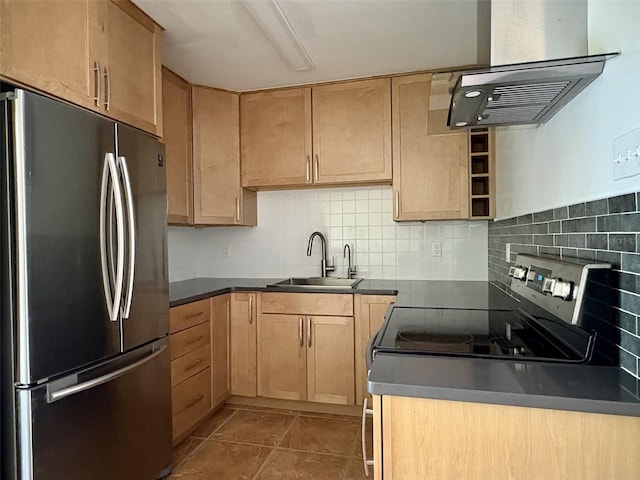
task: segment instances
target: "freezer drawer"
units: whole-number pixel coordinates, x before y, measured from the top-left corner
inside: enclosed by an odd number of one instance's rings
[[[129,367],[125,373],[105,383],[65,396],[63,390],[44,385],[31,390],[19,390],[17,394],[19,407],[20,480],[63,480],[80,479],[103,480],[154,480],[167,473],[171,460],[171,421],[169,352],[164,339],[156,343],[154,351],[150,345],[137,350],[126,356],[92,371],[78,375],[78,386],[102,379]],[[55,391],[63,393],[62,398],[51,402]],[[150,360],[145,360],[161,349],[160,353]]]

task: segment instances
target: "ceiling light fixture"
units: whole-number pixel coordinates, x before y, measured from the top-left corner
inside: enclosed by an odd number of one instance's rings
[[[304,71],[313,69],[315,67],[284,13],[277,0],[256,1],[246,0],[239,1],[255,21],[279,55],[285,62],[289,66],[296,71]]]

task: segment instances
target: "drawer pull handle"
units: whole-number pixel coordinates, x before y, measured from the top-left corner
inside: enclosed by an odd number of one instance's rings
[[[198,317],[202,315],[204,315],[204,311],[202,311],[195,313],[186,315],[185,314],[184,319],[192,319]]]
[[[205,335],[201,335],[194,338],[191,338],[185,341],[183,345],[187,346],[191,345],[203,339]]]
[[[312,328],[311,317],[307,317],[307,344],[308,348],[312,348]]]
[[[202,358],[198,358],[200,359],[195,360],[186,366],[185,367],[185,371],[187,371],[191,370],[196,367],[204,361],[204,359]]]
[[[253,322],[253,297],[251,296],[249,296],[248,301],[248,316],[249,324],[252,324]]]
[[[205,398],[204,395],[201,394],[191,401],[185,406],[185,410],[191,408],[199,403]]]
[[[304,345],[303,326],[303,317],[300,317],[299,320],[298,332],[299,338],[299,343],[300,347],[303,347]]]

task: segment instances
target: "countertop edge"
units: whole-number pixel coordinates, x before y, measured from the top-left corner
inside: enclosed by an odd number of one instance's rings
[[[404,385],[399,389],[399,384],[368,381],[368,391],[375,395],[421,398],[427,400],[441,400],[509,406],[513,406],[588,413],[627,416],[640,417],[640,404],[634,404],[622,402],[554,396],[546,396],[527,393],[499,392],[430,386]]]

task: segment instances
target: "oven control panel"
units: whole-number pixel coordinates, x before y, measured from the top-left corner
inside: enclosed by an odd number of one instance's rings
[[[579,318],[582,305],[585,286],[593,271],[612,268],[610,264],[598,264],[583,262],[576,260],[571,262],[553,258],[519,254],[517,257],[515,266],[510,266],[509,275],[512,279],[511,289],[525,298],[569,323],[577,323]]]
[[[545,293],[544,286],[552,276],[552,271],[548,269],[543,268],[533,265],[532,264],[528,270],[526,285],[529,288],[541,293]]]

